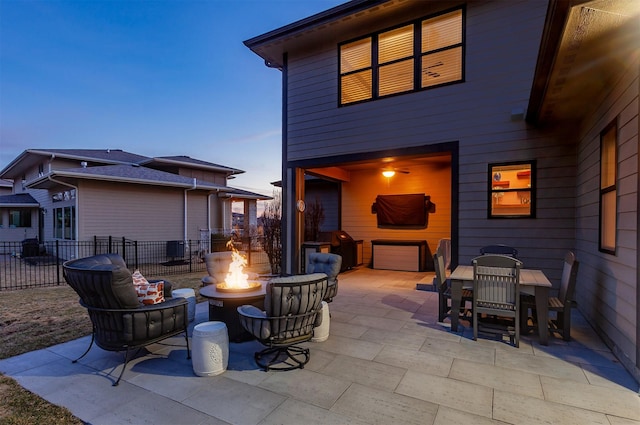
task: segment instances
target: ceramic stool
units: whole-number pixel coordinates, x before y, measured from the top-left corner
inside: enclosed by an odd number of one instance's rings
[[[214,321],[201,323],[196,325],[193,330],[192,341],[192,362],[194,373],[198,376],[214,376],[222,373],[227,369],[229,353],[228,336],[227,328],[224,322]]]
[[[179,297],[186,298],[188,302],[188,318],[189,322],[193,322],[195,318],[196,302],[196,298],[194,289],[188,288],[178,289],[172,290],[172,297],[175,298]]]
[[[330,324],[329,304],[325,301],[322,301],[322,307],[319,313],[322,317],[322,322],[320,326],[315,327],[313,333],[312,342],[322,342],[327,340],[329,336]]]

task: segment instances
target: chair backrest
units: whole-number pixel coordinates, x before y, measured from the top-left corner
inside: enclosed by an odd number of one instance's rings
[[[308,255],[308,262],[304,271],[308,274],[317,273],[324,273],[328,276],[329,284],[330,285],[337,283],[337,277],[340,272],[342,263],[342,258],[340,255],[328,253],[319,253],[315,252]]]
[[[510,256],[517,259],[518,253],[517,249],[514,248],[507,245],[501,244],[491,245],[485,246],[480,249],[480,255],[492,254],[505,255]]]
[[[564,306],[569,302],[573,301],[573,296],[576,284],[579,262],[576,258],[575,254],[571,251],[568,251],[564,258],[563,268],[558,297]]]
[[[451,238],[443,238],[439,240],[436,252],[443,258],[444,268],[446,270],[450,268],[451,258]]]
[[[485,310],[503,311],[515,311],[519,305],[519,285],[521,262],[509,256],[503,255],[495,255],[487,254],[475,258],[472,262],[474,270],[474,309],[477,306]]]
[[[66,281],[75,291],[86,306],[109,309],[128,308],[134,309],[139,307],[138,297],[133,286],[132,276],[123,259],[118,254],[103,254],[69,261],[63,263],[63,274]]]
[[[323,299],[328,289],[328,279],[326,274],[322,273],[273,278],[267,283],[264,306],[267,317],[279,318],[271,322],[271,335],[273,339],[289,339],[311,334],[315,323],[316,316],[321,307]]]
[[[441,292],[445,289],[447,284],[446,279],[446,272],[444,264],[444,259],[442,255],[437,251],[436,252],[433,257],[434,261],[435,275],[435,283],[439,292]]]
[[[230,263],[231,265],[233,252],[231,251],[223,251],[219,252],[213,252],[205,255],[205,263],[208,274],[216,281],[212,283],[219,283],[224,282],[227,276]]]

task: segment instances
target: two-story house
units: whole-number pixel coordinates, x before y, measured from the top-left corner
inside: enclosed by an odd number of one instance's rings
[[[426,240],[431,253],[441,239],[451,238],[452,265],[469,263],[483,245],[502,243],[517,247],[526,267],[543,269],[555,284],[559,281],[564,253],[573,249],[581,263],[576,291],[576,305],[632,374],[640,378],[640,289],[638,285],[639,202],[638,105],[640,58],[640,2],[620,0],[524,0],[502,1],[483,0],[431,1],[405,0],[355,0],[245,41],[245,45],[282,74],[283,105],[282,130],[285,272],[299,270],[304,221],[305,178],[306,174],[331,182],[336,193],[339,228],[364,241],[364,262],[372,262],[372,240]],[[427,214],[428,221],[394,222],[403,205],[392,207],[391,217],[380,214],[381,201],[397,201],[399,195],[426,196],[436,207],[421,211],[419,201],[411,217]]]
[[[158,157],[152,158],[116,149],[27,149],[0,172],[0,178],[13,180],[12,194],[0,196],[0,241],[19,241],[24,239],[85,241],[97,236],[114,236],[143,241],[198,240],[205,235],[232,231],[232,202],[244,203],[244,230],[257,226],[257,202],[271,197],[230,187],[227,180],[245,171],[184,156]]]

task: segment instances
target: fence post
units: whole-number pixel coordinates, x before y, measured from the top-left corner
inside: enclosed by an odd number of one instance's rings
[[[138,259],[139,261],[138,252],[138,242],[136,239],[134,242],[133,240],[134,250],[134,255],[135,261],[134,259],[135,265],[135,269],[138,269]]]
[[[248,266],[250,266],[252,265],[251,258],[251,238],[249,235],[247,238],[246,236],[247,244],[247,258]]]
[[[97,235],[94,235],[93,242],[94,242],[93,251],[93,255],[97,255]]]
[[[59,244],[59,240],[56,239],[55,243],[56,249],[56,275],[57,285],[59,286],[61,281],[60,276],[60,255]]]
[[[122,237],[122,257],[125,261],[125,262],[127,261],[126,252],[126,244],[125,237]]]
[[[193,241],[189,240],[187,242],[189,253],[188,252],[189,258],[189,262],[188,260],[189,266],[189,271],[191,274],[193,270],[192,269],[192,242]]]
[[[112,253],[112,236],[109,236],[108,239],[108,253]]]

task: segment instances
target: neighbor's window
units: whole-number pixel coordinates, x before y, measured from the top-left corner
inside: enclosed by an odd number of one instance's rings
[[[600,251],[615,254],[616,244],[617,191],[616,183],[617,177],[616,165],[617,163],[617,129],[614,121],[600,135],[601,148],[600,157],[601,170],[600,185],[600,226],[599,247]]]
[[[488,187],[489,199],[488,218],[531,218],[535,217],[535,161],[529,161],[527,162],[489,164],[488,173]]]
[[[463,9],[457,9],[450,12],[424,19],[340,45],[340,104],[343,105],[405,92],[414,91],[463,80]]]
[[[54,239],[75,240],[75,206],[70,206],[68,207],[55,208],[53,211],[53,223]]]
[[[16,228],[31,227],[31,210],[27,209],[13,209],[9,211],[9,228]]]

